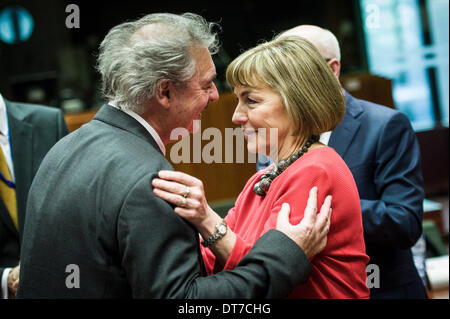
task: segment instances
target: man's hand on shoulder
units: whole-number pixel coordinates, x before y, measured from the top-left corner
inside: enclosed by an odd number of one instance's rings
[[[304,213],[304,217],[298,225],[293,225],[289,222],[290,208],[289,203],[283,203],[283,204],[278,216],[276,229],[282,232],[299,245],[300,247],[310,260],[325,248],[327,241],[327,236],[329,231],[332,208],[331,210],[331,196],[326,197],[318,215],[317,212],[317,187],[313,187],[310,191],[307,205]]]

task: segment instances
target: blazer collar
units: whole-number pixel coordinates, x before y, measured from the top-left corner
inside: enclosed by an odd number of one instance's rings
[[[346,111],[344,115],[343,119],[333,131],[330,138],[328,145],[334,148],[339,155],[344,158],[349,147],[353,140],[361,125],[359,118],[364,111],[364,110],[358,101],[345,90],[346,107]]]
[[[155,140],[147,130],[144,126],[131,116],[120,110],[110,105],[106,104],[101,107],[101,109],[95,114],[94,120],[98,120],[119,128],[127,131],[150,143],[154,147],[164,156],[160,148]]]
[[[346,91],[345,92],[346,108],[346,112],[347,112],[354,118],[358,118],[364,111],[364,110],[360,103],[358,99],[354,98],[351,94]]]

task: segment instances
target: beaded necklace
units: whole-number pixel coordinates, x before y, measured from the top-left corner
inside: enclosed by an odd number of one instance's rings
[[[273,180],[285,170],[293,163],[307,152],[310,146],[319,140],[319,135],[312,135],[307,141],[303,147],[297,152],[291,155],[288,159],[279,161],[278,164],[273,167],[270,171],[265,174],[261,176],[260,181],[255,184],[253,189],[254,193],[260,196],[265,196]]]

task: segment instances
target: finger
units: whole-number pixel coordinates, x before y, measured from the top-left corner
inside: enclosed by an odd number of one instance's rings
[[[168,181],[157,178],[154,178],[151,183],[153,187],[167,192],[175,195],[179,195],[185,197],[189,197],[194,199],[201,200],[204,196],[204,192],[196,186],[191,187],[175,182]]]
[[[326,236],[329,232],[331,223],[331,218],[328,218],[326,223],[323,229],[324,236],[325,234]],[[329,213],[331,216],[331,213],[332,209],[330,208]]]
[[[184,173],[176,171],[164,170],[162,170],[158,172],[158,177],[162,179],[174,181],[184,185],[190,186],[194,186],[198,184],[199,180],[194,177]]]
[[[281,208],[278,214],[277,221],[277,228],[278,230],[279,226],[286,225],[290,224],[289,220],[290,212],[290,205],[287,203],[283,203]]]
[[[331,219],[332,210],[330,207],[329,211],[326,226],[325,224],[324,233],[325,231],[328,235],[329,229],[330,231]]]
[[[184,208],[176,206],[174,210],[177,215],[189,221],[191,221],[197,216],[195,210],[188,208]]]
[[[183,199],[183,197],[182,196],[167,192],[163,190],[156,188],[154,188],[153,191],[154,194],[159,197],[166,201],[167,201],[177,206],[178,206],[182,203]],[[186,205],[184,206],[189,206],[190,200],[189,198],[186,198]]]
[[[187,186],[179,183],[156,178],[155,177],[152,181],[152,187],[157,188],[170,193],[178,195],[183,195],[185,191]]]
[[[302,222],[314,224],[317,217],[317,191],[318,191],[317,187],[313,187],[310,191],[306,207],[304,213],[304,217],[302,221]]]
[[[318,215],[317,216],[316,224],[319,229],[326,227],[326,225],[330,222],[331,216],[331,210],[332,196],[328,195],[325,199],[320,211]]]

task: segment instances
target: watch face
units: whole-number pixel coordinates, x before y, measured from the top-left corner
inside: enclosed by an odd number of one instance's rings
[[[218,227],[218,231],[221,235],[225,235],[227,230],[227,227],[225,225],[221,225]]]

